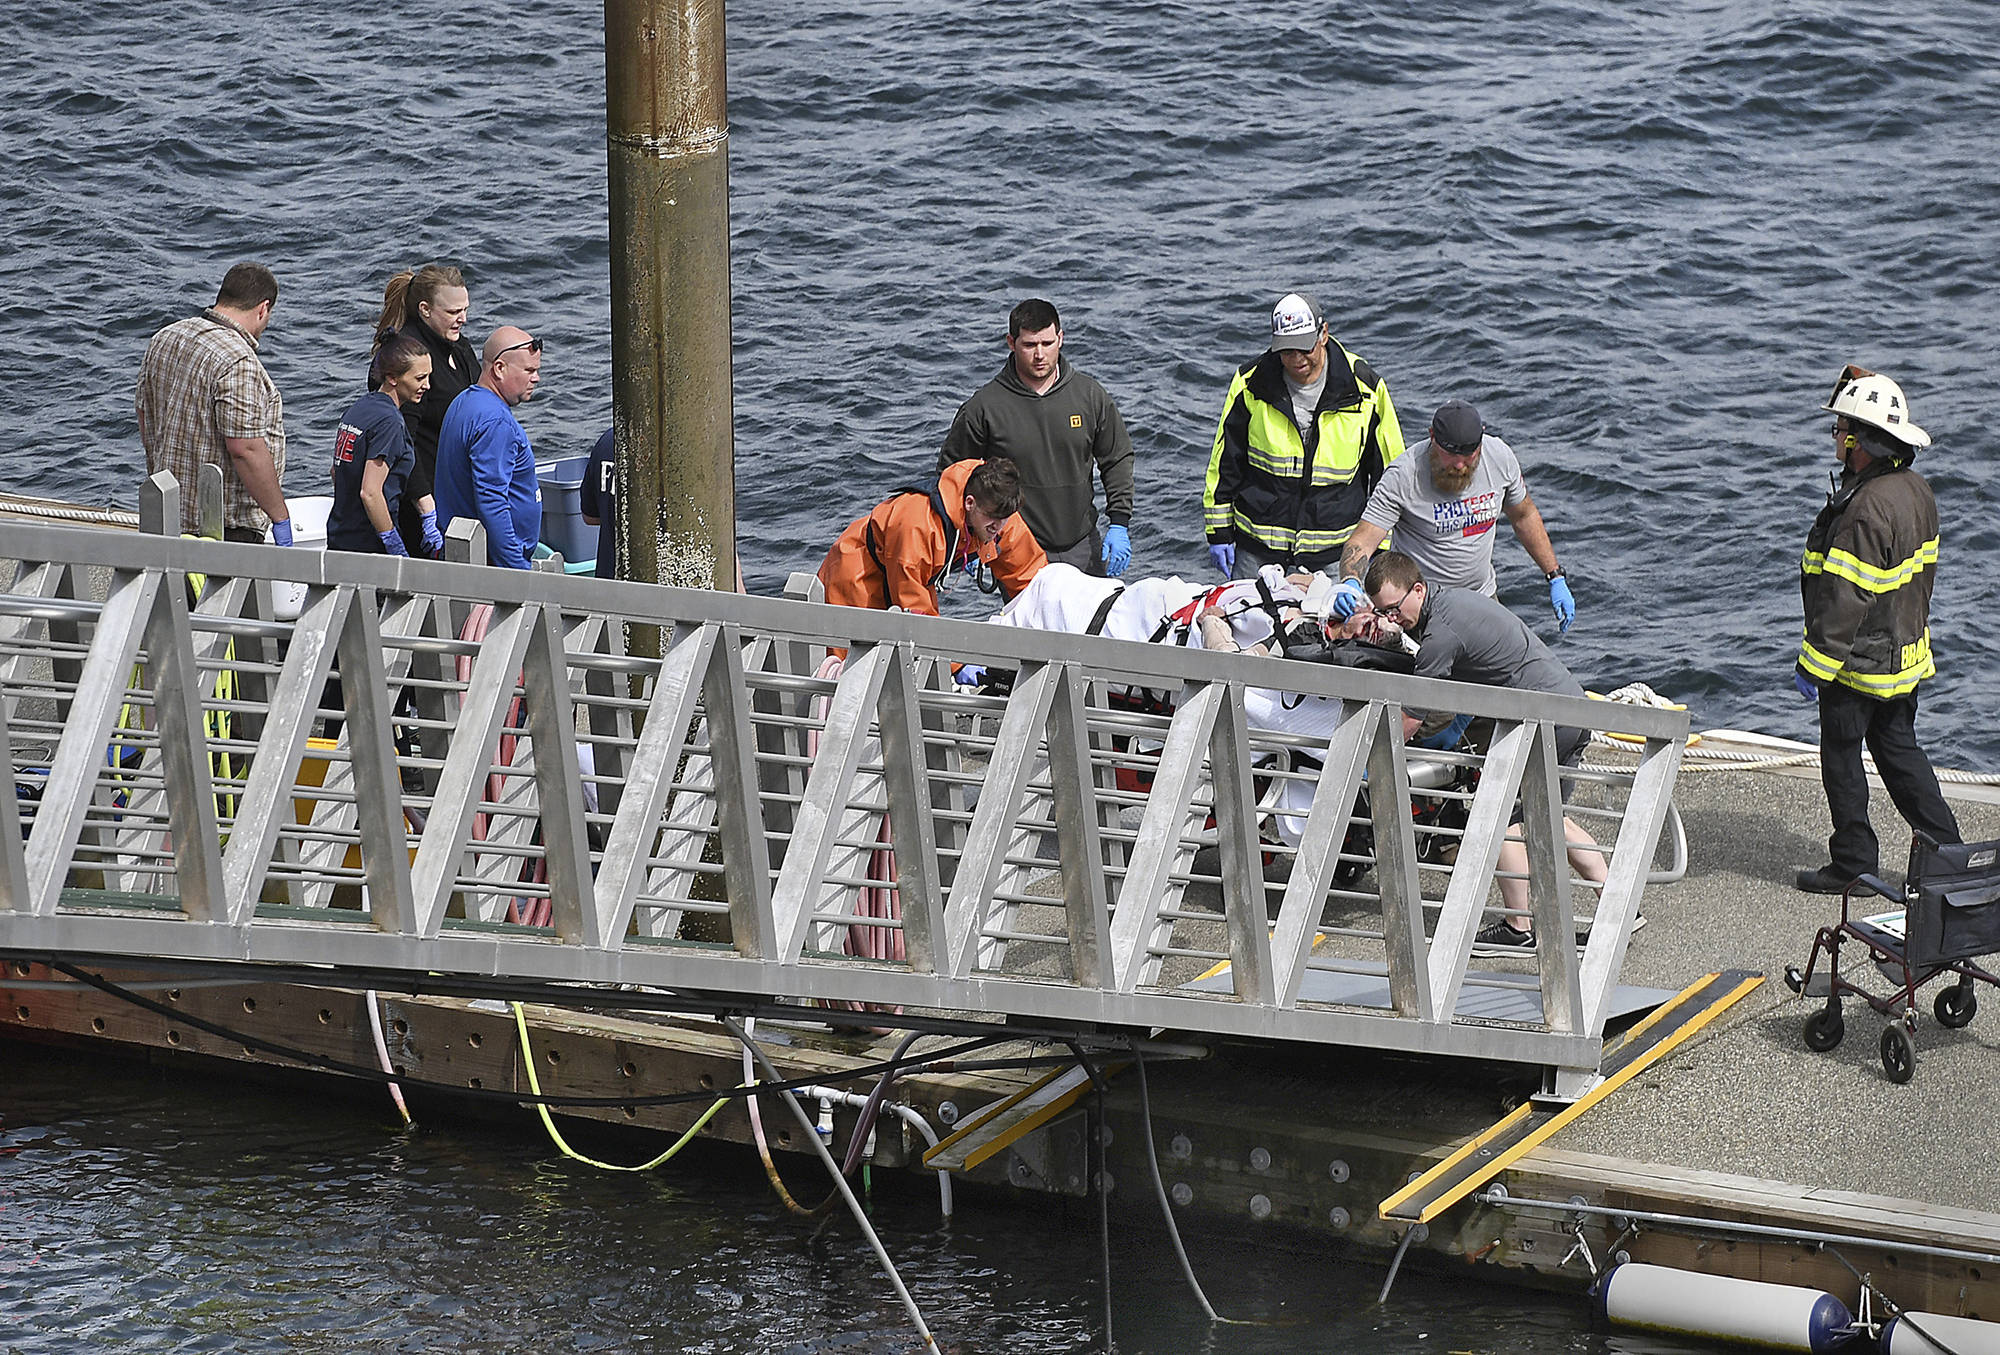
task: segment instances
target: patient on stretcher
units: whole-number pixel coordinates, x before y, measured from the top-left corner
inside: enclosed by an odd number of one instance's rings
[[[1367,617],[1330,630],[1307,608],[1314,576],[1278,574],[1212,586],[1169,577],[1125,581],[1089,576],[1069,565],[1051,564],[1044,569],[990,621],[1003,625],[1263,656],[1275,653],[1292,658],[1409,674],[1413,665],[1406,649],[1367,643]],[[1323,739],[1331,736],[1343,717],[1343,702],[1279,687],[1249,687],[1243,692],[1246,720],[1251,729]],[[1269,823],[1277,839],[1296,847],[1313,791],[1309,782],[1286,780],[1274,788]],[[1447,712],[1435,716],[1414,741],[1433,747],[1454,747],[1466,723]]]

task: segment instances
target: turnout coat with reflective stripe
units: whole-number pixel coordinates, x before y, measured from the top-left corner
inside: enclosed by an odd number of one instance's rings
[[[1328,339],[1325,386],[1311,427],[1303,435],[1294,416],[1281,358],[1269,351],[1236,372],[1214,442],[1204,491],[1204,526],[1210,543],[1229,543],[1248,538],[1274,555],[1307,557],[1338,552],[1349,537],[1384,469],[1404,453],[1404,442],[1385,383],[1365,361]]]
[[[1800,577],[1806,630],[1796,667],[1816,683],[1834,682],[1878,700],[1905,695],[1935,673],[1927,620],[1938,558],[1939,519],[1933,494],[1925,479],[1907,467],[1878,461],[1859,475],[1846,479],[1818,516],[1808,536]]]

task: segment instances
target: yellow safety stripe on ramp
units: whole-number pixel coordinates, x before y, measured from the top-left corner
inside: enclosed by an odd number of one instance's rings
[[[1381,1203],[1377,1211],[1384,1220],[1426,1223],[1477,1189],[1659,1059],[1688,1040],[1764,981],[1763,973],[1733,970],[1712,973],[1693,983],[1630,1030],[1602,1062],[1603,1079],[1584,1096],[1560,1109],[1525,1104]]]
[[[926,1152],[922,1160],[924,1168],[945,1171],[968,1171],[1066,1111],[1091,1087],[1089,1074],[1079,1065],[1055,1069],[1023,1090],[979,1110],[960,1123],[952,1133]],[[1105,1067],[1106,1077],[1123,1064]]]
[[[1214,964],[1193,979],[1189,983],[1199,983],[1231,970],[1233,962],[1227,958]],[[1325,937],[1325,933],[1316,933],[1310,947],[1312,951],[1317,951]],[[1269,929],[1269,934],[1275,937],[1275,925]]]

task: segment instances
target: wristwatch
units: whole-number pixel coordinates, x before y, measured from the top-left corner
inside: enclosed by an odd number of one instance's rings
[[[1559,564],[1556,568],[1546,573],[1545,577],[1545,581],[1552,582],[1556,579],[1564,576],[1564,570]]]

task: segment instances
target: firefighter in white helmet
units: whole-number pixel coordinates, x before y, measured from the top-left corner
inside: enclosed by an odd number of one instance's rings
[[[1802,696],[1819,704],[1822,777],[1832,819],[1828,864],[1796,873],[1797,888],[1812,893],[1841,893],[1859,874],[1878,872],[1878,842],[1868,817],[1869,790],[1861,756],[1864,742],[1899,813],[1912,827],[1941,843],[1960,842],[1958,825],[1939,788],[1933,768],[1914,736],[1918,686],[1935,673],[1927,622],[1939,551],[1939,516],[1931,489],[1910,463],[1931,437],[1913,422],[1902,390],[1892,379],[1849,365],[1842,373],[1827,404],[1841,476],[1809,532],[1801,576],[1805,631],[1793,679]]]

